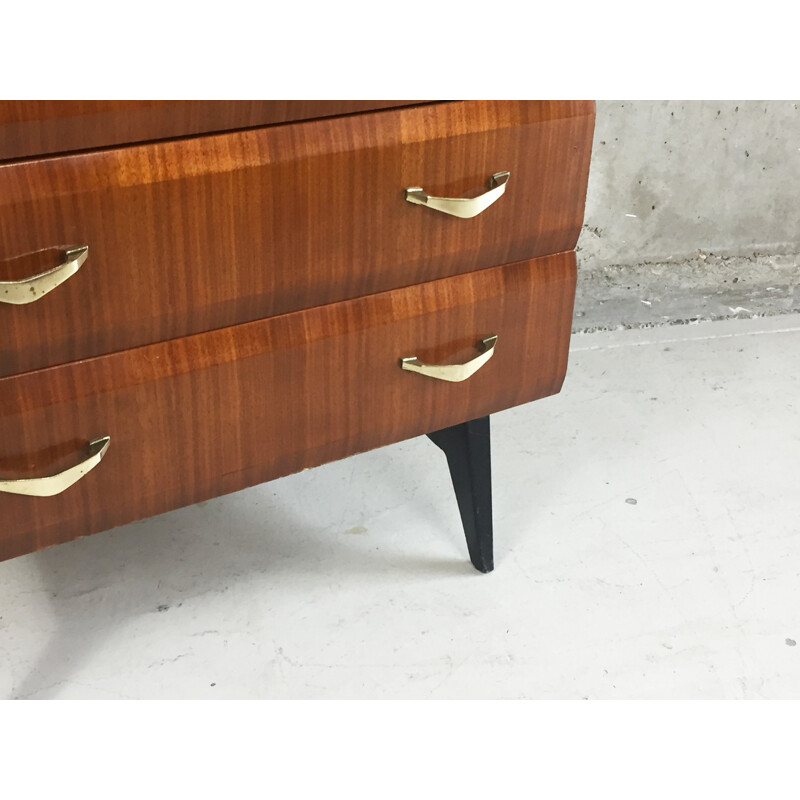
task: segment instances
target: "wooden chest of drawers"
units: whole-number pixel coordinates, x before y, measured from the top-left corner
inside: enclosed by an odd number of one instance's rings
[[[0,104],[0,265],[0,558],[12,557],[426,432],[447,452],[466,528],[483,492],[483,519],[468,537],[475,566],[491,569],[488,458],[466,455],[467,485],[459,478],[454,435],[474,444],[474,422],[496,411],[558,392],[565,375],[575,281],[574,247],[582,221],[594,118],[594,104],[574,101],[500,101],[425,103],[216,103]],[[488,546],[481,562],[475,536]]]

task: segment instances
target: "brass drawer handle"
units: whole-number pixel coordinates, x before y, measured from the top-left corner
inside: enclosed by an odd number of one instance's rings
[[[447,198],[428,196],[421,187],[414,187],[405,189],[405,200],[411,203],[422,205],[461,218],[471,218],[481,213],[499,199],[504,192],[510,175],[508,171],[492,174],[490,181],[490,189],[475,198]]]
[[[426,365],[415,356],[400,359],[401,369],[419,373],[437,379],[452,382],[458,382],[463,381],[470,377],[488,362],[493,356],[498,335],[492,335],[481,340],[477,347],[484,352],[464,364],[448,365]]]
[[[31,496],[44,497],[56,495],[64,491],[79,480],[100,463],[109,446],[110,436],[105,436],[89,442],[89,456],[79,464],[68,469],[56,475],[39,478],[11,480],[0,480],[0,492]]]
[[[66,250],[65,259],[59,266],[40,274],[17,281],[0,281],[0,302],[18,305],[30,303],[39,299],[63,283],[78,271],[88,256],[88,245]]]

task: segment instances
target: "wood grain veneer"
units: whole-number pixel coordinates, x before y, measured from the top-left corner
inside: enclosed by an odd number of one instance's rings
[[[81,271],[49,295],[28,306],[0,306],[0,377],[172,338],[574,248],[582,223],[594,118],[594,103],[573,101],[477,101],[438,104],[0,166],[0,280],[10,280],[34,254],[64,246],[88,244],[89,256]],[[460,220],[404,201],[403,189],[415,185],[441,196],[470,196],[486,190],[489,175],[500,170],[512,171],[506,194],[477,218]]]
[[[558,392],[566,371],[575,282],[575,253],[564,253],[307,310],[0,380],[0,474],[5,478],[33,477],[72,466],[89,440],[105,434],[112,436],[108,454],[97,468],[60,496],[39,499],[0,493],[0,558],[8,558],[373,448],[458,423]],[[462,361],[475,355],[475,342],[492,333],[499,336],[494,358],[464,383],[446,383],[399,369],[399,358],[414,355],[430,363]]]
[[[228,101],[136,100],[130,101],[108,100],[30,100],[20,101],[0,100],[0,160],[27,158],[45,154],[59,153],[228,130],[261,126],[307,119],[370,111],[414,104],[419,101],[335,100],[272,100]]]

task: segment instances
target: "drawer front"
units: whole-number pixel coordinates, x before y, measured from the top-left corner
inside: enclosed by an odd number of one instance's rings
[[[39,497],[0,493],[0,558],[8,558],[175,508],[559,392],[566,370],[575,282],[575,254],[564,253],[254,322],[0,380],[0,482],[42,478],[75,467],[87,454],[88,443],[109,435],[108,451],[101,462],[60,495]],[[428,364],[454,364],[481,357],[485,362],[469,379],[453,383],[401,368],[401,359],[414,357]],[[490,359],[479,355],[476,344],[493,335],[498,337]]]
[[[438,104],[0,166],[0,281],[17,281],[62,263],[66,247],[89,246],[84,265],[55,289],[26,305],[0,304],[0,376],[18,373],[503,264],[573,249],[582,223],[594,114],[593,104],[573,101],[495,101]],[[418,187],[437,197],[469,197],[489,191],[490,175],[510,170],[504,194],[475,218],[463,219],[406,201],[404,189]]]
[[[39,155],[114,146],[122,144],[283,123],[300,120],[355,113],[414,104],[418,101],[286,100],[221,101],[145,100],[0,100],[0,160],[27,158]]]

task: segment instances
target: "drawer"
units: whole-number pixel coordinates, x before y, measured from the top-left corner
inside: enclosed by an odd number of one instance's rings
[[[108,452],[99,464],[59,495],[34,497],[0,492],[0,558],[9,558],[374,448],[458,423],[558,392],[566,371],[575,282],[575,255],[570,252],[297,312],[0,380],[0,481],[29,480],[54,475],[83,463],[89,444],[109,435]],[[483,363],[468,379],[453,383],[401,368],[401,359],[414,357],[427,364]],[[497,335],[496,346],[479,354],[477,344]]]
[[[32,370],[530,258],[573,249],[582,223],[594,118],[594,104],[574,101],[475,102],[438,104],[0,165],[0,280],[7,284],[63,264],[65,248],[88,246],[86,262],[61,285],[24,306],[0,303],[0,376]],[[405,200],[405,188],[420,187],[430,196],[460,198],[489,192],[490,175],[510,171],[504,194],[475,218],[459,218]]]
[[[209,100],[184,101],[178,100],[0,100],[0,160],[28,158],[38,155],[91,149],[123,144],[275,124],[307,119],[355,113],[414,104],[420,101],[330,100],[255,100],[251,101]]]

